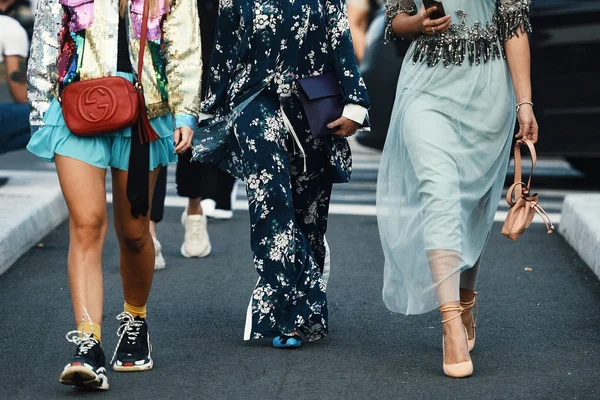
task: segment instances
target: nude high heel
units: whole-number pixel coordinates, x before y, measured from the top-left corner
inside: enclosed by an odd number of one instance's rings
[[[476,301],[477,292],[473,292],[473,300],[466,302],[460,302],[460,306],[466,311],[472,310],[475,306],[475,311],[472,324],[473,334],[473,338],[469,339],[467,334],[469,350],[470,352],[474,348],[476,336],[476,331],[475,333],[477,319],[478,315],[478,309]]]
[[[472,375],[473,371],[473,364],[471,360],[459,363],[453,364],[445,364],[445,350],[444,337],[442,338],[443,352],[443,369],[445,374],[450,377],[455,378],[463,378]],[[439,309],[440,313],[443,313],[457,310],[458,314],[445,320],[442,320],[442,324],[453,320],[461,316],[464,311],[464,308],[454,305],[442,305]],[[465,329],[465,336],[467,336],[466,328],[462,327]]]

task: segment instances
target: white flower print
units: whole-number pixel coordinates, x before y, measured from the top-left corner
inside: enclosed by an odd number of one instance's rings
[[[228,8],[232,8],[233,6],[233,0],[220,0],[219,3],[220,10],[221,9]]]
[[[257,151],[256,145],[256,141],[253,139],[246,138],[246,140],[247,146],[250,151],[252,151],[256,153]]]
[[[257,14],[254,19],[254,24],[257,29],[264,29],[269,26],[269,18],[267,15],[263,14],[259,14],[259,12],[257,9]]]
[[[244,8],[231,0],[221,0],[218,30],[210,70],[208,96],[201,106],[226,123],[227,128],[203,132],[203,141],[195,141],[194,155],[202,161],[212,162],[209,152],[214,152],[220,166],[245,179],[250,206],[252,233],[253,264],[261,276],[268,276],[270,285],[262,278],[252,295],[252,329],[250,337],[259,338],[272,335],[277,330],[290,332],[296,330],[312,341],[327,335],[325,286],[320,276],[319,266],[306,247],[308,240],[315,256],[322,257],[321,224],[326,221],[326,210],[329,198],[328,192],[294,210],[299,219],[289,219],[282,211],[304,196],[312,195],[311,181],[330,172],[336,181],[348,180],[351,163],[348,143],[344,138],[333,137],[318,141],[310,135],[298,97],[295,81],[301,77],[316,76],[328,71],[338,71],[346,102],[367,104],[367,93],[353,54],[344,3],[338,0],[322,0],[289,6],[296,0],[251,0]],[[311,168],[309,176],[303,172],[301,159],[291,150],[293,142],[284,126],[279,107],[264,103],[252,103],[238,114],[235,109],[255,94],[259,96],[265,94],[279,100],[288,117],[298,126],[297,133],[310,161],[312,154],[322,154],[323,164],[322,168]],[[291,313],[284,327],[279,315],[283,302]],[[297,49],[300,59],[280,56]],[[281,16],[285,8],[294,10],[292,15]],[[308,232],[300,231],[297,222],[302,222]],[[238,140],[231,136],[235,130]]]
[[[278,86],[277,93],[282,97],[289,97],[292,95],[292,91],[291,86],[290,84],[282,84]]]

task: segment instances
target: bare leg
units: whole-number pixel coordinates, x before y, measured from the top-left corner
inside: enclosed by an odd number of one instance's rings
[[[156,227],[157,226],[156,222],[155,222],[151,220],[149,222],[149,228],[151,236],[156,239],[157,238],[157,234]]]
[[[120,268],[125,301],[133,306],[140,307],[146,305],[149,296],[154,272],[154,247],[149,226],[149,216],[134,218],[130,212],[130,204],[127,198],[126,192],[128,172],[112,168],[111,172],[113,179],[113,197],[114,223],[120,247]],[[149,198],[152,199],[155,184],[160,168],[150,172],[149,187]]]
[[[61,187],[69,212],[69,222],[70,240],[68,258],[68,274],[76,325],[83,321],[85,307],[93,322],[101,324],[102,320],[103,300],[102,251],[107,229],[106,189],[105,184],[106,170],[92,166],[81,161],[56,154],[55,161]]]
[[[460,288],[465,289],[471,292],[475,290],[480,266],[481,258],[479,258],[472,268],[468,269],[464,271],[460,274]],[[461,300],[464,301],[462,297],[461,295]]]
[[[456,270],[461,266],[462,260],[459,253],[455,251],[445,250],[431,250],[427,253],[433,280],[436,285],[436,292],[440,306],[445,305],[454,305],[459,306],[459,291],[460,271]],[[447,322],[442,325],[445,351],[445,358],[444,362],[448,364],[456,364],[470,360],[464,328],[460,318],[456,318]],[[457,311],[450,311],[442,314],[442,320],[447,320],[457,315]]]
[[[190,198],[188,202],[187,213],[189,215],[202,215],[203,211],[201,206],[201,202],[202,198],[198,197],[199,198]]]
[[[461,273],[460,280],[460,301],[464,303],[471,302],[475,295],[475,291],[479,269],[481,261],[481,257],[471,269],[466,270]],[[471,339],[474,337],[474,309],[472,308],[464,312],[461,317],[463,323],[467,330],[468,338]]]

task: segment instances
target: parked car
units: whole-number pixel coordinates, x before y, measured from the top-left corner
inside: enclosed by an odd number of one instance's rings
[[[541,136],[537,146],[539,155],[564,157],[576,168],[590,174],[600,175],[600,66],[597,61],[600,54],[600,0],[534,0],[531,7],[531,16],[533,31],[530,37],[532,60],[532,82],[536,115],[540,128]],[[373,22],[367,35],[368,47],[361,67],[373,104],[370,114],[371,132],[360,132],[358,141],[367,146],[382,149],[384,144],[394,99],[397,78],[409,41],[396,40],[401,44],[383,44],[384,16],[380,13]]]

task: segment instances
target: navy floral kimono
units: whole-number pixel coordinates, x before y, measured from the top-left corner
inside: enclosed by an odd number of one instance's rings
[[[203,111],[215,116],[201,123],[195,136],[193,152],[196,160],[213,163],[245,181],[250,206],[251,240],[255,267],[260,276],[248,309],[245,340],[298,333],[311,341],[327,335],[326,283],[329,270],[329,256],[325,235],[332,183],[349,181],[351,170],[351,153],[346,139],[334,136],[318,139],[312,136],[298,96],[295,79],[333,71],[337,74],[346,105],[343,115],[358,122],[363,122],[369,103],[366,88],[358,69],[349,30],[345,0],[221,0],[206,99],[203,104]]]

